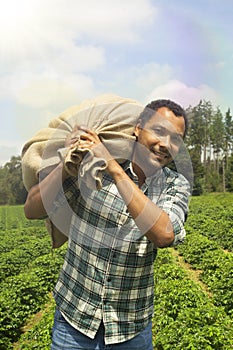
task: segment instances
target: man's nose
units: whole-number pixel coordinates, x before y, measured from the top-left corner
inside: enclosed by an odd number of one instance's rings
[[[166,148],[166,149],[170,149],[171,147],[171,140],[170,135],[165,135],[161,137],[160,138],[160,146]]]

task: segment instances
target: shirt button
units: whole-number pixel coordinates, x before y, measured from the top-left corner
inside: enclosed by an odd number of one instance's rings
[[[107,279],[107,282],[110,282],[111,280],[111,278],[109,276]]]

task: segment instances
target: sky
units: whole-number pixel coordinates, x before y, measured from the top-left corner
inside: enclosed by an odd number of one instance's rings
[[[24,143],[40,129],[47,126],[49,121],[71,106],[104,93],[114,93],[121,96],[135,99],[144,105],[157,98],[170,98],[185,107],[197,105],[200,99],[211,101],[214,107],[219,107],[224,114],[229,107],[233,110],[232,94],[233,90],[233,0],[197,0],[193,1],[181,0],[64,0],[0,0],[1,7],[0,16],[0,115],[1,119],[0,138],[0,166],[4,165],[13,156],[20,155]]]

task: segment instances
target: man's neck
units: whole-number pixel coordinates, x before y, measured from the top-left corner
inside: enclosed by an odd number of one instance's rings
[[[134,172],[137,176],[138,177],[139,187],[142,188],[140,187],[144,184],[146,177],[143,171],[142,170],[136,163],[132,162],[132,167]]]

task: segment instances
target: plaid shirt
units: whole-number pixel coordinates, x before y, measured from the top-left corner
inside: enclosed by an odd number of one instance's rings
[[[83,186],[78,189],[77,178],[69,178],[64,185],[65,195],[72,207],[73,213],[70,227],[68,248],[62,270],[54,291],[54,296],[58,307],[68,322],[74,327],[89,337],[94,338],[102,320],[105,327],[105,344],[119,343],[131,339],[144,329],[153,316],[154,282],[153,267],[156,254],[156,247],[139,230],[136,225],[110,176],[104,172],[103,177],[103,188],[99,191],[91,191]],[[174,246],[183,241],[185,234],[183,224],[187,215],[188,207],[189,185],[185,178],[165,167],[154,176],[147,179],[141,189],[148,197],[162,209],[168,213],[173,224],[175,236]],[[136,184],[138,179],[131,170],[131,164],[127,163],[124,167],[125,171]],[[60,206],[62,201],[59,197],[54,206]]]

